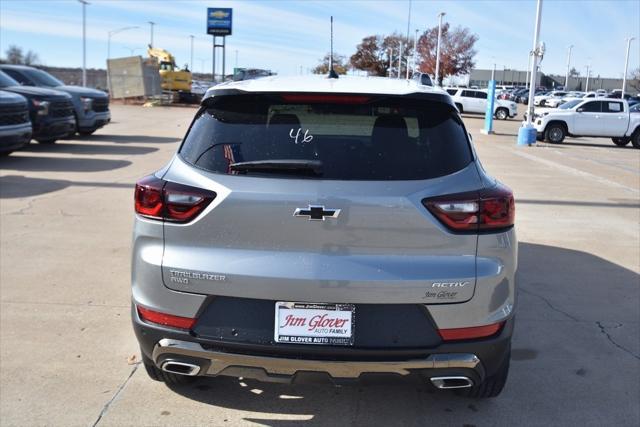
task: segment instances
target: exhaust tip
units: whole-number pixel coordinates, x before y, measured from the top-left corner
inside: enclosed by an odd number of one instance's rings
[[[442,377],[434,377],[430,378],[431,383],[438,389],[449,389],[468,388],[473,386],[474,384],[470,378],[462,376],[444,376]]]
[[[196,376],[200,371],[200,366],[193,364],[184,362],[172,361],[165,361],[161,366],[162,370],[169,373],[188,376]]]

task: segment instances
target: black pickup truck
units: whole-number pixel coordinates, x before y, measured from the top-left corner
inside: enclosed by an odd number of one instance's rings
[[[75,133],[76,127],[73,105],[71,96],[66,93],[55,90],[37,87],[30,87],[22,86],[12,78],[0,71],[0,90],[15,93],[21,95],[27,99],[29,111],[29,116],[32,126],[32,138],[41,143],[53,143],[58,139],[66,137],[71,134]]]

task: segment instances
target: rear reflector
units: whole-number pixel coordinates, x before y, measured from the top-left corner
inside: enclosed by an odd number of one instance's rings
[[[171,327],[183,329],[191,329],[194,325],[197,319],[184,317],[176,316],[147,309],[140,306],[137,306],[138,313],[141,319],[148,322]]]
[[[511,190],[504,186],[499,185],[492,188],[473,192],[461,193],[424,199],[421,203],[444,225],[453,231],[464,232],[476,232],[484,230],[498,231],[510,228],[514,224],[515,216],[515,202]]]
[[[449,341],[473,339],[484,338],[495,335],[503,326],[505,322],[502,322],[494,324],[477,327],[446,329],[439,329],[438,331],[441,337],[445,341]]]
[[[151,175],[137,181],[135,191],[135,212],[146,218],[181,223],[186,223],[196,218],[216,197],[215,192],[172,182],[168,182]]]
[[[355,95],[344,95],[322,94],[286,94],[281,96],[285,102],[296,103],[315,103],[338,104],[363,104],[368,102],[371,98],[367,96]]]

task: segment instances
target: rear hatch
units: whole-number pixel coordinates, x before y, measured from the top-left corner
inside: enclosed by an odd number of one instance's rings
[[[162,267],[164,284],[174,290],[224,296],[289,301],[389,304],[416,303],[434,304],[469,301],[475,288],[477,234],[452,234],[423,205],[424,198],[478,190],[481,186],[464,128],[453,106],[448,103],[407,97],[377,97],[346,95],[261,95],[216,96],[200,110],[180,151],[162,179],[215,192],[215,199],[197,218],[185,224],[164,223],[165,245]]]

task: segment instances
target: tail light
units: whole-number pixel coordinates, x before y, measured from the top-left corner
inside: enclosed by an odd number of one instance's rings
[[[145,321],[161,325],[182,329],[191,329],[195,324],[197,319],[172,315],[155,311],[139,306],[136,307],[140,318]]]
[[[492,336],[498,333],[502,328],[505,322],[501,322],[493,324],[477,327],[460,328],[448,329],[439,329],[438,331],[441,337],[445,341],[450,341],[485,338]]]
[[[473,192],[462,193],[425,199],[421,202],[444,225],[453,231],[462,232],[497,231],[508,229],[514,224],[515,214],[515,204],[513,194],[507,187],[498,184],[498,186]]]
[[[135,189],[135,209],[136,213],[146,218],[161,220],[177,223],[186,223],[196,218],[216,197],[215,192],[172,182],[165,181],[154,176],[150,175],[137,182]]]

